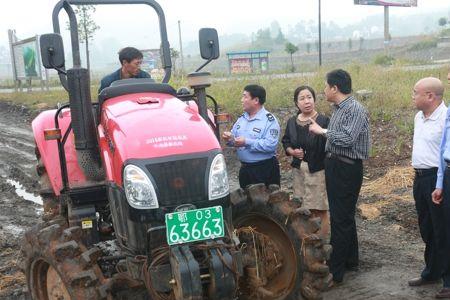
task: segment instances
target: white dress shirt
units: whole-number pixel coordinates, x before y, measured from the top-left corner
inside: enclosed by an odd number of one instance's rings
[[[427,169],[439,166],[440,150],[440,145],[444,128],[447,108],[443,101],[427,119],[421,110],[416,115],[414,121],[414,132],[412,158],[412,166],[416,169]]]

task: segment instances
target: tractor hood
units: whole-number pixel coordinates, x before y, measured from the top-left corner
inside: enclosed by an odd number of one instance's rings
[[[119,176],[124,162],[130,159],[143,159],[197,153],[221,148],[212,129],[202,117],[197,113],[197,107],[194,102],[186,103],[168,94],[156,93],[139,93],[121,96],[109,99],[103,104],[101,124],[99,128],[100,146],[105,159],[105,164],[111,162],[114,166],[106,177],[116,177],[113,173]]]

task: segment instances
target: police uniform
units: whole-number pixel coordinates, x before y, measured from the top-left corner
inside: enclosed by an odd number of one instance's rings
[[[274,184],[280,185],[280,173],[279,164],[277,158],[275,157],[279,140],[280,128],[279,124],[276,118],[263,107],[251,120],[248,113],[246,112],[238,118],[231,131],[235,138],[241,137],[245,137],[245,146],[236,148],[238,157],[241,162],[241,168],[239,172],[239,184],[243,188],[250,184],[263,183],[267,185]],[[229,145],[233,145],[233,141],[229,141]]]

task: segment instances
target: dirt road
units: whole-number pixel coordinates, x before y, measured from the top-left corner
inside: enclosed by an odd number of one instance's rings
[[[410,189],[397,189],[393,193],[382,196],[372,196],[362,195],[359,205],[364,204],[367,210],[375,213],[369,216],[365,213],[358,215],[358,229],[360,240],[360,253],[361,263],[359,271],[348,273],[343,284],[326,293],[324,299],[432,299],[441,285],[429,286],[425,288],[409,288],[406,283],[409,278],[417,276],[422,266],[423,245],[418,234],[414,208]],[[36,188],[34,165],[34,144],[30,126],[31,117],[28,111],[15,107],[11,107],[0,101],[0,299],[28,299],[23,275],[18,269],[20,247],[19,242],[23,232],[38,221],[42,208],[39,203],[40,199],[31,194]],[[226,150],[233,188],[237,186],[235,181],[239,164],[235,161],[232,151]],[[283,187],[290,189],[290,174],[286,171],[283,176]]]

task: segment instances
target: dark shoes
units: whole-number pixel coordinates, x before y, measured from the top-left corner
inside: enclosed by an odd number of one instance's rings
[[[346,265],[345,268],[347,271],[353,272],[357,272],[359,270],[359,266],[357,264],[355,265]]]
[[[426,280],[421,277],[419,277],[417,278],[411,279],[408,283],[409,286],[414,287],[426,285],[431,284],[437,283],[441,280]]]
[[[450,299],[450,288],[444,288],[440,290],[435,296],[435,298],[442,299]]]

